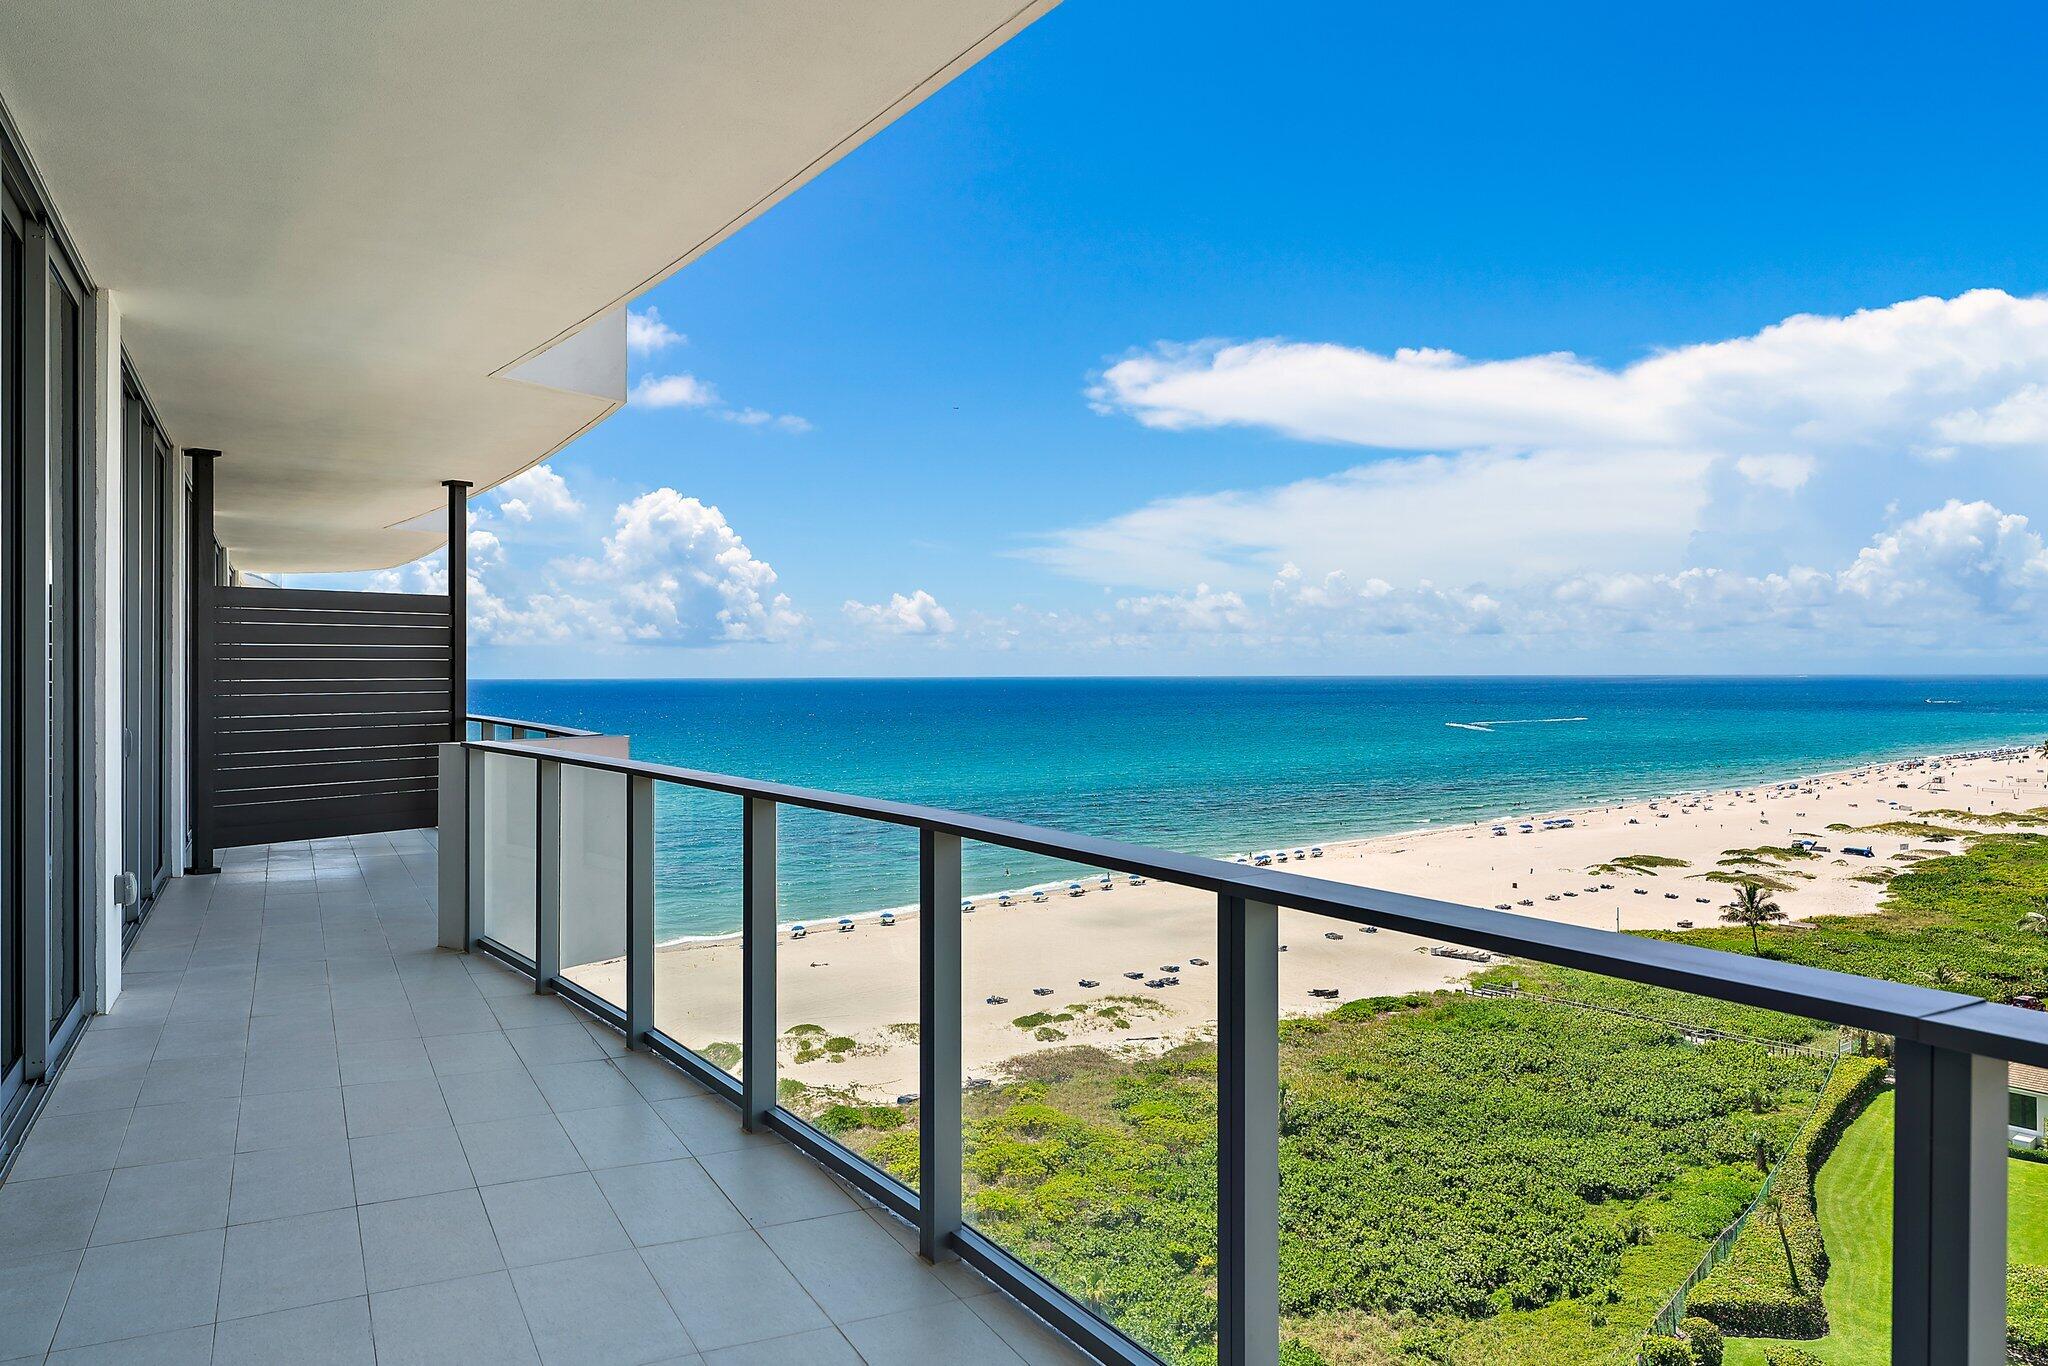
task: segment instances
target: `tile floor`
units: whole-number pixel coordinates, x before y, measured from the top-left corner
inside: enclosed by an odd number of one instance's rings
[[[489,960],[436,949],[432,835],[419,832],[224,852],[221,875],[173,881],[130,951],[122,996],[82,1037],[0,1192],[0,1362],[266,1364],[647,1363],[1000,1363],[1081,1361],[1071,1347],[969,1269],[921,1263],[910,1231],[776,1138],[744,1135],[728,1105]]]

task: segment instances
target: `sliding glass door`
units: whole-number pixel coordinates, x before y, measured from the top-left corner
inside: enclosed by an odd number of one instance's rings
[[[22,525],[20,489],[24,440],[22,429],[24,319],[22,218],[12,198],[0,186],[0,1116],[6,1115],[24,1080],[25,999],[23,898],[19,799],[21,748],[18,720],[21,714],[19,548]]]
[[[85,291],[12,179],[0,174],[0,694],[0,996],[0,1139],[4,1139],[8,1113],[25,1085],[40,1078],[90,1006],[93,940],[80,864],[81,758],[87,737],[82,624],[86,534],[82,513],[91,481],[87,468],[88,316]]]
[[[126,910],[129,925],[138,923],[169,873],[164,840],[166,768],[163,745],[166,733],[170,536],[168,489],[172,486],[171,450],[133,377],[128,376],[124,396],[124,549],[125,577],[123,637],[124,759],[123,868],[136,877],[137,894]]]

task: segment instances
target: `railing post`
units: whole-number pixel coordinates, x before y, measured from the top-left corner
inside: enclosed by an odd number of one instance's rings
[[[466,750],[468,762],[466,784],[467,797],[466,888],[462,934],[464,952],[471,950],[483,936],[485,927],[486,867],[490,853],[487,831],[487,755],[479,751]]]
[[[562,818],[563,766],[559,761],[536,760],[536,869],[535,993],[550,993],[561,970]]]
[[[187,714],[190,732],[188,746],[188,803],[191,847],[187,875],[219,873],[215,860],[218,729],[216,717],[218,602],[215,517],[215,462],[221,453],[216,450],[188,449],[192,477],[189,575],[191,622]]]
[[[467,655],[467,576],[468,550],[467,497],[473,483],[462,480],[443,480],[447,493],[447,581],[450,616],[450,736],[457,740],[466,738],[468,693]]]
[[[927,1261],[938,1262],[956,1256],[951,1241],[962,1220],[962,1171],[961,842],[958,836],[927,829],[920,830],[920,1089],[919,1252]]]
[[[777,886],[777,805],[771,800],[751,797],[743,798],[743,904],[742,1119],[745,1130],[760,1131],[777,1101],[777,998],[776,994],[778,893]]]
[[[1896,1046],[1892,1363],[1896,1366],[1998,1366],[2006,1360],[2007,1136],[2008,1065],[2003,1061],[1899,1039]]]
[[[470,869],[469,756],[465,745],[451,742],[438,745],[437,909],[440,947],[465,952],[470,948],[467,934]]]
[[[1221,1366],[1275,1366],[1279,1342],[1278,1273],[1278,922],[1276,905],[1227,895],[1219,895],[1218,934],[1218,1360]]]
[[[626,849],[627,865],[627,1046],[634,1050],[647,1048],[646,1035],[654,1028],[654,851],[655,835],[653,779],[635,774],[628,776]]]

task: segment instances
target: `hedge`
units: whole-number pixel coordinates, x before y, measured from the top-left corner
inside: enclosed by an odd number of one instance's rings
[[[1721,1366],[1724,1350],[1723,1334],[1719,1328],[1710,1321],[1694,1316],[1683,1319],[1679,1326],[1680,1333],[1689,1346],[1693,1366]]]
[[[1664,1337],[1653,1337],[1645,1341],[1638,1358],[1639,1366],[1693,1366],[1693,1358],[1685,1344],[1674,1338]]]
[[[1815,1109],[1814,1119],[1801,1131],[1779,1166],[1773,1189],[1782,1209],[1779,1218],[1761,1207],[1752,1214],[1721,1266],[1702,1279],[1688,1299],[1687,1314],[1714,1322],[1727,1336],[1810,1339],[1826,1336],[1828,1321],[1820,1290],[1828,1272],[1828,1260],[1814,1204],[1814,1180],[1844,1131],[1883,1086],[1884,1064],[1877,1058],[1843,1057]],[[1787,1282],[1787,1247],[1797,1285]]]
[[[1827,1366],[1821,1360],[1803,1349],[1792,1347],[1779,1347],[1766,1350],[1764,1359],[1766,1366]]]

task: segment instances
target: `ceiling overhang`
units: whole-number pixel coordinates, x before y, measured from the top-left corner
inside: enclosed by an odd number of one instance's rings
[[[445,0],[337,0],[314,4],[29,1],[0,9],[0,93],[87,273],[116,299],[124,347],[172,437],[184,445],[217,449],[217,527],[243,568],[295,572],[387,567],[437,548],[440,532],[404,526],[440,505],[447,478],[489,488],[558,450],[624,403],[624,304],[729,236],[1049,9],[1058,0],[609,0],[596,4],[511,0],[484,7]]]

